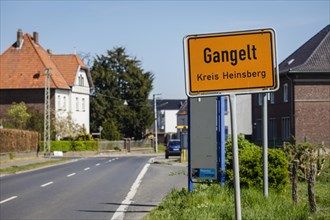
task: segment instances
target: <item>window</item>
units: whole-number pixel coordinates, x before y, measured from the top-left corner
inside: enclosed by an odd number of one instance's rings
[[[276,140],[277,133],[276,126],[276,118],[270,118],[269,121],[268,130],[269,128],[269,140],[274,140],[272,141]]]
[[[273,92],[271,93],[270,94],[270,102],[271,104],[275,104],[275,93]]]
[[[262,120],[261,119],[257,119],[256,126],[256,128],[257,140],[261,140],[262,138]]]
[[[76,97],[76,111],[79,111],[79,99],[80,98]]]
[[[228,131],[228,126],[225,126],[225,141],[229,140],[228,139],[229,129]]]
[[[85,98],[82,98],[82,111],[85,111]]]
[[[264,94],[260,93],[258,95],[258,105],[261,106],[263,105],[263,95]]]
[[[228,96],[224,97],[224,110],[225,114],[228,114],[228,97],[226,97]]]
[[[61,99],[60,101],[61,96],[59,94],[57,97],[57,107],[59,111],[61,108]]]
[[[84,86],[84,78],[81,74],[80,76],[79,74],[78,81],[79,86]]]
[[[290,117],[283,117],[282,120],[282,140],[289,140],[290,138]]]
[[[66,110],[66,96],[64,96],[63,99],[63,110]]]
[[[288,85],[286,82],[283,86],[283,100],[284,102],[288,102]]]

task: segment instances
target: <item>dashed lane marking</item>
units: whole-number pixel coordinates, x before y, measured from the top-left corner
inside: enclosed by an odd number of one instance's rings
[[[46,183],[40,186],[41,187],[45,187],[54,183],[53,181]]]
[[[9,201],[17,198],[19,196],[13,196],[4,200],[0,201],[0,204],[2,204]]]
[[[66,176],[69,177],[76,175],[76,173],[72,173],[68,175]]]

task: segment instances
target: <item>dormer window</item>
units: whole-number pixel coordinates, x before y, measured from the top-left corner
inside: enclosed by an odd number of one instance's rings
[[[80,86],[84,86],[84,77],[81,75],[79,75],[78,80],[78,85]]]

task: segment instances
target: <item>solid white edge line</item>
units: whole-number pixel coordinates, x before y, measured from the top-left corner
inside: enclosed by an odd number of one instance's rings
[[[135,181],[131,187],[126,197],[121,203],[121,204],[117,209],[113,216],[112,216],[111,220],[123,220],[124,218],[125,213],[132,202],[132,200],[134,197],[142,181],[142,179],[146,173],[148,169],[153,158],[151,158],[143,168],[140,172]]]
[[[13,196],[9,198],[4,200],[0,201],[0,204],[2,204],[9,201],[14,199],[18,197],[19,196]]]
[[[46,183],[40,186],[40,187],[44,187],[54,183],[53,181]]]
[[[66,176],[69,177],[76,175],[76,173],[72,173],[68,175]]]

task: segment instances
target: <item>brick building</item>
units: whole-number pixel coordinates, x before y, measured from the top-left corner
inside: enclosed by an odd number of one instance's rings
[[[297,143],[308,142],[316,144],[324,143],[326,146],[330,146],[330,25],[328,25],[309,40],[288,57],[279,65],[280,83],[280,88],[277,92],[269,94],[268,107],[268,132],[269,146],[282,146],[284,141],[294,141],[293,136]],[[262,96],[259,94],[254,94],[252,98],[253,114],[252,112],[253,130],[253,141],[259,145],[262,140]]]
[[[74,54],[64,55],[58,55],[52,54],[50,50],[45,50],[39,42],[39,34],[35,31],[32,36],[28,33],[24,34],[20,28],[17,33],[17,39],[0,57],[0,118],[5,120],[8,107],[14,102],[25,102],[28,107],[32,107],[42,113],[44,112],[45,68],[51,68],[51,74],[50,95],[51,103],[51,110],[55,112],[56,121],[71,115],[75,123],[85,128],[86,132],[89,133],[89,99],[92,82],[89,69],[78,56]]]

